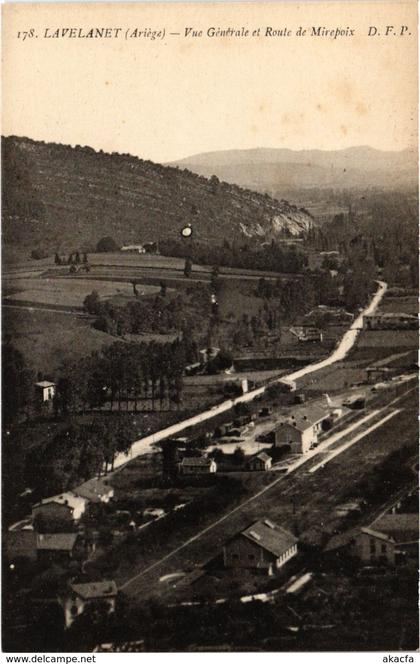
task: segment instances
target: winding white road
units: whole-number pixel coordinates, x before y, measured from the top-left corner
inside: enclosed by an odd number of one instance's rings
[[[282,377],[281,381],[286,379],[292,381],[344,359],[352,348],[357,338],[359,332],[363,326],[363,317],[374,312],[385,293],[388,285],[382,281],[378,281],[379,287],[369,304],[355,319],[346,333],[345,333],[337,347],[330,356],[318,362],[307,366],[287,376]]]
[[[237,403],[242,403],[251,401],[258,396],[264,393],[266,387],[260,387],[232,400],[228,400],[212,408],[138,440],[134,442],[128,455],[119,453],[114,462],[114,469],[117,470],[130,461],[140,455],[151,452],[154,444],[164,439],[179,433],[189,427],[207,420],[218,414],[228,411]],[[328,357],[320,361],[306,366],[288,375],[272,381],[272,383],[293,381],[318,370],[331,365],[345,358],[353,346],[363,325],[363,316],[374,312],[386,292],[387,284],[382,281],[378,281],[378,289],[370,302],[362,312],[354,320],[336,348]]]

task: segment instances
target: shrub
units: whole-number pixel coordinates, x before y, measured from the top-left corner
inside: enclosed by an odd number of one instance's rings
[[[35,249],[31,251],[31,258],[37,260],[44,259],[48,257],[48,252],[42,249]]]
[[[101,239],[97,244],[96,250],[101,253],[104,252],[112,252],[119,251],[120,248],[112,237],[108,236],[106,236]]]

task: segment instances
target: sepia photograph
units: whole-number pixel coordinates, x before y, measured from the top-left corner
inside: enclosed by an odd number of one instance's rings
[[[101,653],[197,653],[295,653],[377,654],[376,662],[412,661],[419,648],[418,571],[419,507],[418,407],[419,185],[418,156],[418,7],[415,0],[252,1],[248,2],[7,2],[2,5],[2,135],[1,139],[2,281],[2,653],[50,653],[50,659],[7,657],[8,662],[69,662],[58,654],[78,653],[71,662],[96,662]]]

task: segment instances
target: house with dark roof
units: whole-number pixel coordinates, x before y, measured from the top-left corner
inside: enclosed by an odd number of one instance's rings
[[[48,562],[50,564],[60,564],[64,565],[70,561],[84,556],[85,552],[85,548],[82,540],[77,533],[37,533],[33,528],[10,531],[5,535],[6,549],[6,554],[9,561],[13,562],[20,558],[25,558],[34,562],[37,560]]]
[[[298,540],[290,533],[269,519],[263,519],[256,522],[229,540],[223,548],[224,567],[228,569],[246,569],[256,572],[260,572],[270,575],[297,554],[297,548]]]
[[[272,465],[272,458],[265,452],[261,452],[251,458],[248,462],[248,468],[253,471],[266,471],[270,469]]]
[[[115,612],[116,599],[118,591],[115,581],[104,581],[83,583],[71,583],[65,596],[58,599],[63,608],[66,628],[70,627],[74,620],[84,611],[87,606],[96,604],[107,608],[108,613]]]
[[[83,557],[84,553],[84,549],[80,536],[76,533],[37,533],[37,549],[38,559],[53,564],[65,564],[78,557]]]
[[[318,435],[330,426],[332,413],[331,409],[316,405],[311,405],[297,410],[288,418],[279,422],[274,432],[274,441],[277,448],[286,445],[290,445],[292,454],[302,454],[308,452],[311,447],[316,445],[318,441]]]
[[[215,473],[217,470],[217,466],[216,462],[212,459],[205,457],[184,457],[179,465],[180,472],[183,474],[204,474]]]
[[[419,515],[415,513],[402,514],[397,513],[393,514],[385,514],[377,519],[367,527],[362,528],[355,541],[354,549],[359,558],[365,562],[381,562],[393,565],[408,555],[417,556],[417,552],[419,536]]]

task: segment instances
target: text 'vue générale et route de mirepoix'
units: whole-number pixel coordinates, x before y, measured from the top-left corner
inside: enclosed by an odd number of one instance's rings
[[[205,29],[188,26],[180,30],[164,28],[112,27],[46,27],[41,34],[44,39],[135,39],[158,40],[164,39],[166,36],[190,39],[211,38],[253,38],[264,37],[269,38],[290,37],[294,36],[301,37],[328,38],[333,40],[361,35],[372,37],[398,37],[411,36],[412,32],[408,26],[404,25],[395,26],[391,25],[375,26],[371,25],[361,29],[348,26],[314,26],[306,27],[300,26],[292,28],[286,26],[280,27],[267,26],[250,28],[242,26],[238,27],[219,27],[211,26]],[[32,29],[30,37],[38,37],[37,33]]]

